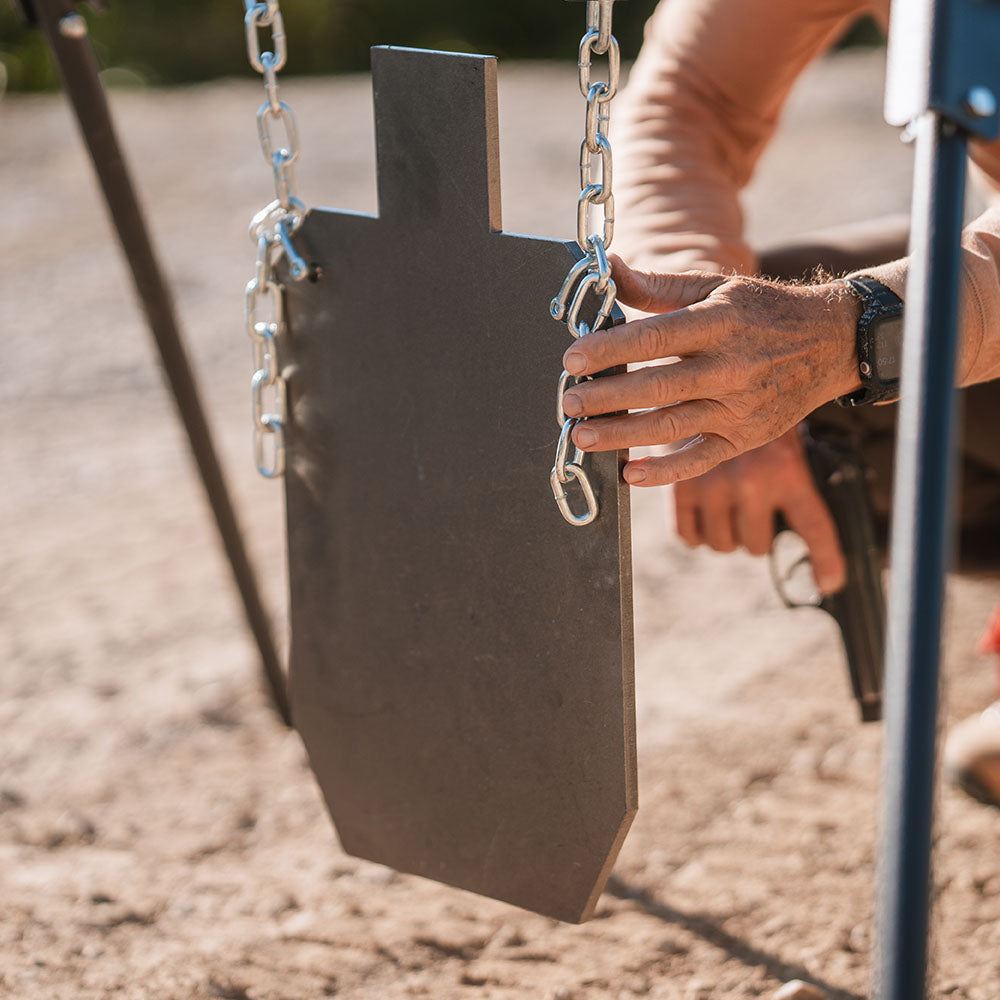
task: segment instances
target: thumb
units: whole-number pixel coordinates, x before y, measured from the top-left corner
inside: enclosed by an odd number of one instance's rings
[[[726,276],[706,272],[694,271],[677,274],[646,272],[632,269],[617,255],[608,256],[612,266],[612,276],[617,287],[617,298],[624,304],[645,312],[656,313],[668,312],[691,305],[704,299],[712,291],[729,280]]]

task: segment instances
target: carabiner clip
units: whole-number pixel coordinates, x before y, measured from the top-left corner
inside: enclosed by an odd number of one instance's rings
[[[571,295],[581,275],[593,266],[594,261],[589,257],[584,257],[573,265],[566,277],[557,295],[550,304],[550,313],[553,319],[561,321],[565,319]]]
[[[615,303],[617,290],[614,282],[611,278],[602,279],[602,275],[597,271],[590,271],[583,277],[577,288],[566,318],[567,327],[572,336],[577,339],[599,329],[608,319]],[[592,324],[580,321],[580,313],[588,291],[593,287],[597,295],[602,280],[606,280],[607,285],[604,291],[600,308]]]

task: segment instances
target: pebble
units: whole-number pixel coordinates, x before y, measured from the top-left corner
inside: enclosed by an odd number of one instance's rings
[[[44,832],[41,845],[49,849],[92,844],[98,835],[95,825],[86,817],[75,813],[63,813],[48,830]]]
[[[847,938],[847,942],[850,950],[855,953],[862,954],[868,951],[869,943],[869,929],[867,925],[863,924],[858,924],[850,930]]]
[[[829,1000],[828,994],[817,987],[799,980],[793,980],[783,985],[774,995],[773,1000]]]
[[[0,790],[0,812],[20,808],[25,805],[25,799],[20,793],[8,788],[4,788]]]

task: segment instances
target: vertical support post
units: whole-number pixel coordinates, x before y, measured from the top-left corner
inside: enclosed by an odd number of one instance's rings
[[[67,5],[54,0],[31,0],[30,14],[37,20],[56,62],[64,88],[75,113],[166,374],[208,500],[243,603],[246,618],[260,653],[265,675],[274,704],[285,724],[291,724],[284,675],[228,490],[180,332],[170,292],[155,253],[123,153],[119,145],[83,18],[75,13],[66,14]]]
[[[955,380],[958,328],[959,243],[963,218],[967,136],[941,114],[929,110],[918,119],[910,267],[906,295],[902,389],[898,424],[891,553],[892,578],[890,586],[880,901],[879,977],[875,988],[880,1000],[917,1000],[926,996],[927,941],[931,903],[931,863],[938,690],[942,609],[952,538],[952,505],[956,401]]]

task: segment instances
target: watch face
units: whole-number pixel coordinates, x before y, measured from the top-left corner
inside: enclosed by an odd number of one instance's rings
[[[899,315],[894,317],[885,317],[876,321],[874,333],[875,345],[875,375],[879,382],[886,382],[900,378],[901,368],[903,316]]]

